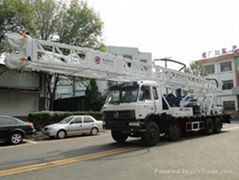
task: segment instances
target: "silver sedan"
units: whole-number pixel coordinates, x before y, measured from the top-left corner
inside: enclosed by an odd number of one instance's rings
[[[43,128],[42,131],[43,134],[48,136],[51,137],[56,137],[60,139],[62,139],[68,136],[73,136],[83,134],[87,134],[89,133],[93,135],[97,135],[100,130],[101,132],[103,124],[102,121],[98,121],[96,120],[91,116],[84,116],[80,115],[78,116],[71,116],[67,117],[58,123],[49,125]]]

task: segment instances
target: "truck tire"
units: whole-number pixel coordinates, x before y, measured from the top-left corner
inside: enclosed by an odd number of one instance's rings
[[[214,122],[214,132],[216,133],[220,133],[222,128],[222,123],[221,119],[217,117]]]
[[[205,131],[204,129],[203,134],[208,135],[213,134],[214,130],[214,124],[212,119],[211,118],[207,118],[205,121]]]
[[[113,130],[111,132],[112,137],[116,142],[120,143],[124,143],[128,137],[128,134],[122,133],[121,131],[117,131]]]
[[[146,130],[144,134],[143,132],[142,139],[145,145],[150,146],[156,145],[157,144],[159,140],[159,136],[160,134],[158,125],[154,122],[149,122],[146,124],[146,128],[145,128]]]
[[[169,125],[168,129],[168,133],[167,134],[169,138],[171,141],[175,141],[181,138],[182,134],[182,130],[181,126],[178,121],[172,121]]]

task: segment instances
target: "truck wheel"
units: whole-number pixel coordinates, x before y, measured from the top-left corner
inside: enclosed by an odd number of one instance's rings
[[[214,124],[212,119],[211,118],[207,118],[205,121],[205,129],[203,133],[203,134],[208,135],[212,134],[214,131]]]
[[[158,125],[154,122],[150,122],[146,124],[146,130],[144,134],[142,135],[142,139],[145,145],[150,146],[156,145],[158,143],[159,139],[159,134],[160,134]]]
[[[178,121],[173,121],[169,124],[168,131],[168,136],[170,140],[175,141],[181,138],[182,134],[182,129]]]
[[[221,119],[217,117],[215,120],[214,125],[214,132],[217,133],[221,132],[222,127],[222,123]]]
[[[119,131],[116,131],[112,130],[111,133],[112,137],[116,142],[120,143],[124,143],[128,137],[128,134],[123,133]]]

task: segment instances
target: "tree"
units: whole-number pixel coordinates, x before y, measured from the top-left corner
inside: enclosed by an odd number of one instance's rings
[[[93,10],[88,7],[87,3],[83,1],[73,0],[72,0],[70,6],[67,10],[63,12],[61,21],[59,21],[58,27],[58,31],[57,31],[60,37],[60,42],[63,42],[67,44],[73,44],[78,46],[87,47],[93,48],[96,49],[100,48],[102,45],[102,39],[100,39],[102,32],[103,24],[98,16]]]
[[[84,106],[85,110],[99,111],[103,105],[104,103],[105,97],[101,95],[98,91],[98,88],[95,80],[91,79],[93,80],[90,80],[88,85],[87,88],[84,100]]]
[[[32,20],[35,26],[34,25],[34,30],[32,33],[32,35],[36,38],[44,40],[49,40],[51,36],[57,32],[61,27],[59,27],[60,22],[62,19],[63,12],[65,11],[65,6],[67,5],[60,3],[56,3],[56,1],[54,0],[34,0],[32,3],[32,4],[34,11],[34,16],[33,20]]]
[[[33,16],[33,11],[32,6],[29,0],[3,0],[0,4],[0,53],[4,52],[3,51],[4,44],[3,44],[5,33],[9,31],[18,32],[33,31],[34,29],[32,20]]]
[[[88,7],[87,3],[81,1],[75,0],[71,0],[69,7],[65,4],[58,4],[53,0],[36,0],[34,4],[35,13],[34,18],[36,26],[35,28],[34,35],[38,38],[46,40],[51,38],[52,34],[59,36],[59,41],[62,43],[98,49],[102,49],[104,46],[100,37],[102,33],[103,24],[100,19],[94,11]],[[60,78],[58,74],[52,75],[47,74],[46,77],[49,83],[48,84],[49,99],[50,103],[49,108],[52,109],[55,96],[56,88]]]
[[[103,24],[98,15],[93,11],[95,10],[89,8],[86,2],[77,0],[71,0],[70,4],[57,2],[54,0],[3,0],[3,2],[0,6],[0,37],[2,42],[4,35],[7,31],[25,32],[29,31],[32,37],[41,39],[46,40],[50,40],[53,35],[57,35],[60,42],[63,43],[80,46],[92,48],[100,50],[105,49],[101,39]],[[46,73],[46,78],[48,83],[46,89],[48,93],[50,102],[50,108],[53,108],[52,104],[54,100],[55,96],[56,87],[60,78],[58,74]]]
[[[206,76],[207,74],[206,70],[202,63],[198,61],[194,61],[190,63],[189,67],[185,68],[184,72],[186,73],[190,73],[197,76]]]

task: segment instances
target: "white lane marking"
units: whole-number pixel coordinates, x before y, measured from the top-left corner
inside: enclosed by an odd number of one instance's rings
[[[33,144],[38,144],[38,142],[26,139],[23,141]]]
[[[224,128],[221,130],[226,130],[226,131],[230,130],[239,129],[239,127],[233,127],[229,128]]]

